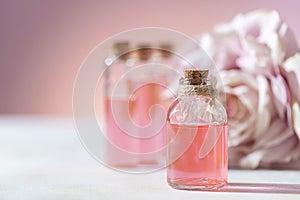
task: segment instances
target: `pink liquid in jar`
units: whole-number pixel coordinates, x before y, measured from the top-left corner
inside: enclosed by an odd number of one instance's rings
[[[170,143],[168,151],[168,160],[169,164],[167,168],[167,182],[173,187],[178,189],[195,190],[207,190],[219,188],[227,183],[228,164],[227,139],[227,125],[226,123],[218,125],[204,125],[196,126],[172,124],[168,123],[168,139]]]

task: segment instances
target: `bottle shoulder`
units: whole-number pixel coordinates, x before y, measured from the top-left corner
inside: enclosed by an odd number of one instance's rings
[[[188,96],[179,97],[173,102],[169,108],[168,113],[168,121],[173,124],[186,124],[190,125],[209,124],[221,124],[227,122],[227,115],[226,111],[224,107],[217,99],[204,96],[194,95]]]

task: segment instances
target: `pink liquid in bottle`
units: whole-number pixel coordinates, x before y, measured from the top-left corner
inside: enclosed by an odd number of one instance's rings
[[[163,109],[165,114],[167,112],[167,108],[162,106],[162,103],[159,98],[162,87],[156,84],[152,83],[147,83],[141,87],[136,90],[134,94],[134,109],[132,115],[133,119],[136,124],[136,133],[139,139],[139,153],[143,154],[140,158],[139,163],[142,165],[153,165],[162,163],[164,158],[162,157],[165,155],[160,155],[156,153],[152,153],[159,150],[164,147],[166,140],[166,127],[164,123],[165,121],[165,116],[157,109]],[[154,105],[161,105],[160,107],[153,108]],[[152,120],[150,117],[151,114]]]
[[[170,185],[175,188],[191,190],[198,190],[215,189],[224,185],[227,183],[228,162],[227,147],[227,124],[195,126],[172,124],[168,123],[168,135],[169,142],[174,142],[169,148],[168,155],[170,164],[167,169],[167,180]],[[188,142],[181,142],[184,141],[189,141],[190,145],[186,148],[183,146]]]
[[[112,99],[107,96],[106,101],[106,135],[108,142],[106,150],[107,160],[107,164],[113,167],[122,168],[135,167],[138,161],[138,157],[134,155],[139,151],[138,140],[130,134],[132,133],[130,114],[132,108],[131,107],[132,102],[125,99]]]
[[[226,111],[222,104],[217,99],[216,90],[209,80],[208,75],[210,70],[201,70],[192,68],[184,70],[184,76],[179,81],[179,96],[169,108],[167,122],[168,148],[167,165],[167,180],[170,186],[176,189],[197,190],[216,190],[227,183],[228,164],[227,145],[227,116]]]

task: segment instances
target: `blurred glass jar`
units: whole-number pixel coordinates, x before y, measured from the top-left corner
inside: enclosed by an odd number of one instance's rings
[[[135,154],[128,159],[127,156],[121,152],[112,150],[107,147],[107,160],[109,165],[119,168],[138,167],[151,167],[158,168],[165,165],[165,152],[161,150],[166,146],[166,129],[165,122],[167,110],[171,102],[174,100],[175,96],[169,93],[168,85],[173,79],[173,73],[177,73],[172,68],[171,64],[172,54],[171,52],[172,44],[164,44],[158,47],[154,47],[149,44],[138,44],[135,49],[131,50],[128,42],[113,44],[113,54],[104,61],[108,67],[105,74],[106,80],[105,84],[106,94],[106,135],[111,144],[120,149]]]

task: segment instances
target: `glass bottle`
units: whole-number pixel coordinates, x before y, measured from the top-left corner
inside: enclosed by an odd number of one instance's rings
[[[133,130],[131,117],[133,100],[130,96],[130,88],[126,74],[128,70],[126,63],[131,57],[131,53],[129,47],[129,42],[125,41],[117,42],[111,47],[112,55],[105,60],[105,63],[108,67],[104,73],[105,79],[105,125],[106,135],[108,142],[106,146],[106,161],[108,165],[114,168],[129,168],[136,167],[138,161],[138,157],[134,155],[139,151],[138,141],[132,136]]]
[[[164,120],[159,112],[158,107],[154,108],[155,104],[160,106],[161,102],[159,98],[161,86],[158,84],[158,73],[159,71],[157,65],[159,61],[155,53],[155,49],[149,44],[139,44],[136,51],[134,52],[135,58],[134,65],[131,66],[132,72],[129,76],[130,78],[129,83],[132,96],[134,100],[133,105],[134,109],[132,114],[132,118],[135,124],[135,134],[139,141],[139,166],[144,167],[156,167],[161,164],[162,166],[164,160],[163,156],[155,152],[164,147],[165,141],[165,132],[161,125]]]
[[[208,79],[209,70],[186,69],[184,73],[184,77],[179,80],[179,96],[169,108],[167,122],[168,147],[167,168],[167,181],[170,186],[177,189],[194,190],[215,190],[227,183],[228,166],[227,133],[227,118],[226,111],[222,104],[216,98],[216,90],[210,83]]]

